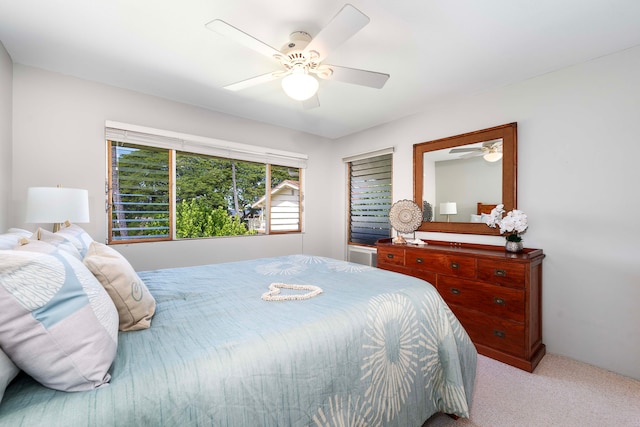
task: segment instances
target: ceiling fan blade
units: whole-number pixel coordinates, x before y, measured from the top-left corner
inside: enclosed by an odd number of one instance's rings
[[[364,70],[331,65],[326,65],[327,68],[331,69],[332,73],[318,73],[318,76],[322,78],[370,87],[374,88],[381,89],[389,78],[389,74],[382,73]]]
[[[283,55],[281,52],[274,48],[222,20],[216,19],[206,24],[205,27],[210,30],[220,34],[261,54],[271,58],[277,58]]]
[[[458,157],[460,159],[464,159],[476,157],[484,155],[485,153],[481,151],[475,151],[473,152],[469,152]]]
[[[319,54],[318,62],[322,61],[335,48],[354,35],[369,23],[370,19],[352,5],[346,4],[318,34],[316,35],[305,49],[306,52],[315,51]]]
[[[451,154],[455,153],[472,152],[482,152],[483,150],[482,148],[476,147],[471,147],[469,148],[455,148],[450,150],[449,153]]]
[[[254,77],[247,79],[225,86],[224,85],[224,89],[232,91],[236,91],[248,88],[253,86],[271,81],[282,77],[289,73],[285,72],[278,72],[272,72]]]
[[[319,107],[320,106],[319,99],[317,93],[315,95],[310,98],[306,100],[302,101],[302,106],[304,110],[307,110]]]

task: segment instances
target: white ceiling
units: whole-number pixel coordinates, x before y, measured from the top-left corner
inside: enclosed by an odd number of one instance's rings
[[[378,90],[334,81],[322,81],[319,91],[320,107],[304,111],[299,103],[286,97],[277,81],[231,93],[222,86],[278,69],[278,63],[205,28],[206,23],[218,17],[279,50],[293,31],[303,30],[315,36],[345,4],[344,0],[0,0],[0,39],[15,62],[112,85],[331,138],[336,138],[435,107],[442,99],[454,98],[523,80],[640,44],[640,0],[354,0],[350,2],[370,18],[370,24],[332,52],[327,63],[391,74],[384,88]]]

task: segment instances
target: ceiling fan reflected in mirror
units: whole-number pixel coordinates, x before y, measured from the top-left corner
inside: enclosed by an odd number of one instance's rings
[[[449,151],[450,154],[465,153],[458,158],[462,159],[480,156],[483,156],[484,160],[491,162],[498,162],[502,157],[502,139],[495,139],[497,140],[484,141],[481,145],[470,147],[454,148]]]
[[[317,94],[319,83],[316,77],[379,89],[383,87],[389,78],[389,74],[326,64],[323,63],[324,59],[336,48],[354,35],[369,23],[369,18],[350,4],[346,4],[315,37],[304,31],[296,31],[290,34],[290,39],[282,48],[278,50],[220,19],[216,19],[206,24],[207,28],[274,60],[280,63],[281,69],[224,86],[226,90],[237,91],[281,78],[282,88],[289,97],[302,102],[305,109],[319,106]]]

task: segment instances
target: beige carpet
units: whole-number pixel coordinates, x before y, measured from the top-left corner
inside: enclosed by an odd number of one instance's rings
[[[547,354],[532,374],[480,355],[470,418],[455,420],[443,414],[436,414],[426,422],[423,427],[541,427],[545,426],[580,427],[604,427],[627,426],[640,427],[640,381],[635,380],[558,355]]]

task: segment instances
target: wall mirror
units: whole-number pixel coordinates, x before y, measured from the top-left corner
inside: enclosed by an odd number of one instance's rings
[[[495,205],[503,203],[507,211],[516,208],[517,176],[517,123],[511,123],[495,127],[436,140],[414,144],[413,148],[414,174],[414,200],[423,210],[423,221],[418,230],[423,231],[495,235],[499,234],[499,230],[488,227],[484,222],[483,214],[488,214]]]

